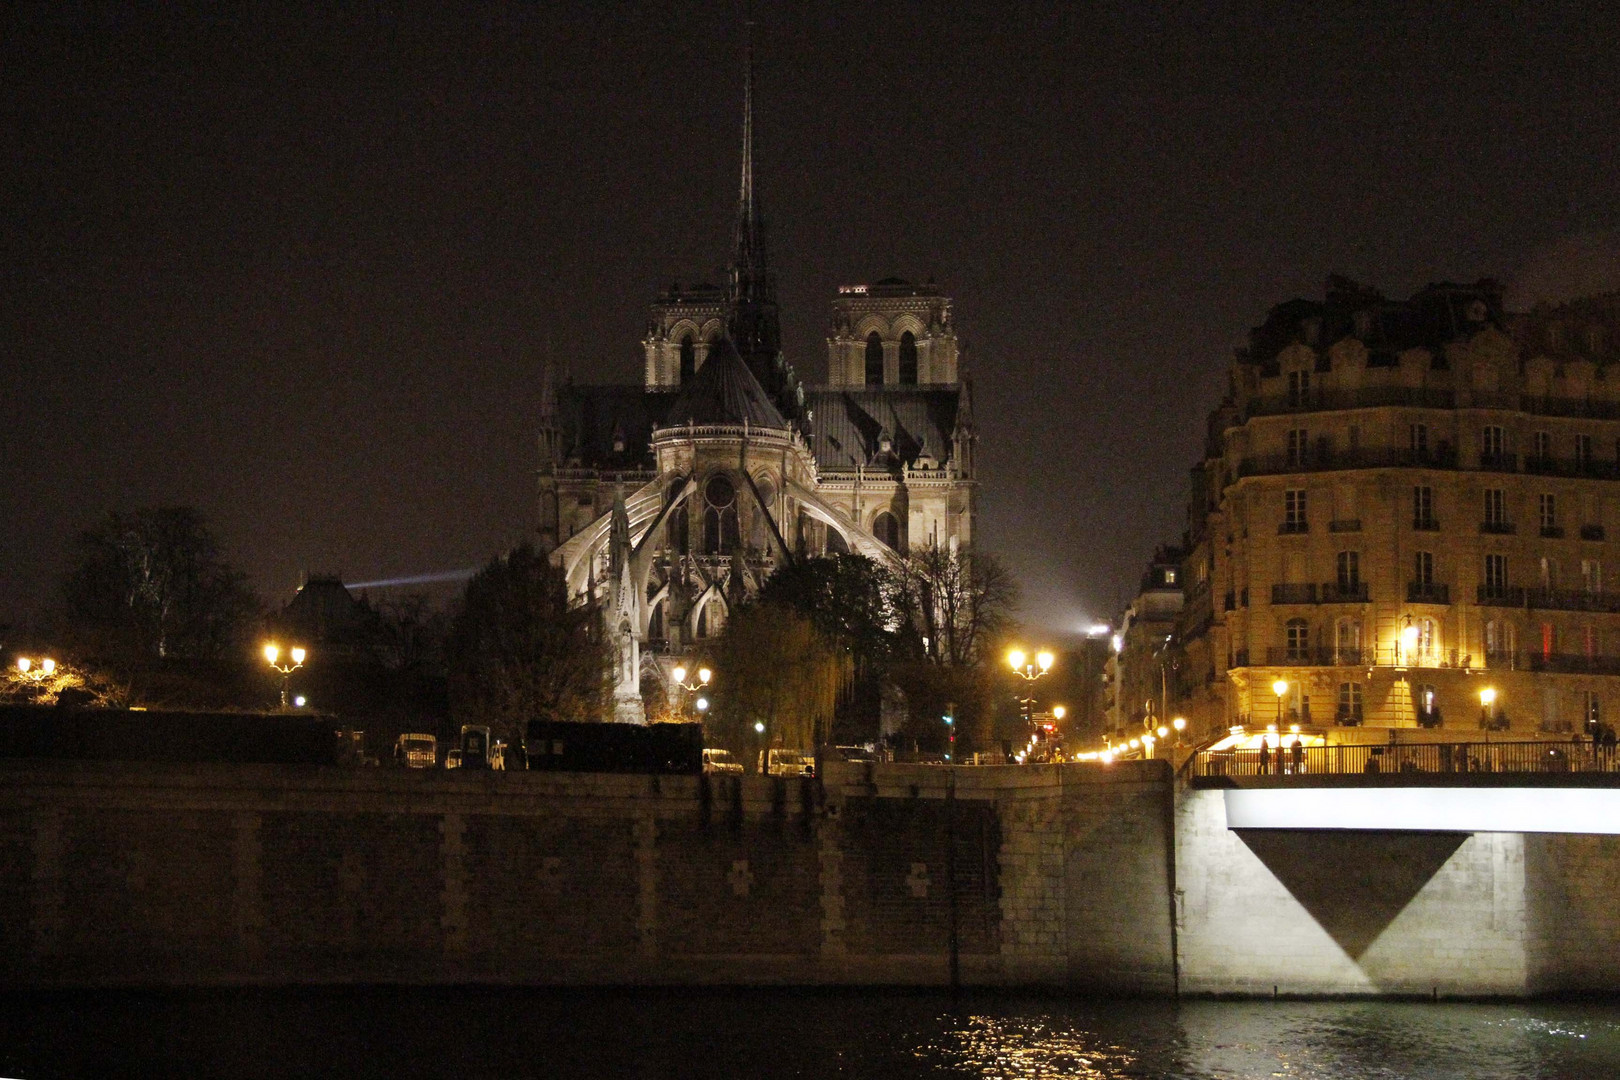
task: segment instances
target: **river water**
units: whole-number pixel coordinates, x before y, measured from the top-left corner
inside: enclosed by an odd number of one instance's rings
[[[109,1075],[248,1078],[307,1076],[507,1078],[526,1077],[730,1078],[847,1077],[1035,1078],[1262,1078],[1538,1080],[1620,1077],[1620,1003],[1164,1002],[1082,998],[968,995],[954,1002],[945,995],[863,991],[583,991],[368,989],[324,991],[130,992],[0,996],[0,1076],[34,1079]]]

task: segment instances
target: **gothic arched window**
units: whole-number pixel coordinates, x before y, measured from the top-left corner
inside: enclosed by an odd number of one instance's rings
[[[682,555],[689,553],[689,518],[686,504],[682,503],[671,512],[668,525],[667,544],[674,552]]]
[[[877,516],[873,525],[873,534],[882,542],[893,550],[898,551],[900,546],[900,530],[899,523],[894,514],[884,511]]]
[[[903,385],[916,385],[918,381],[918,356],[915,338],[911,331],[906,331],[901,338],[899,349],[899,383]]]
[[[692,334],[688,332],[681,341],[679,352],[679,380],[682,385],[686,384],[695,373],[695,347]]]
[[[717,474],[709,479],[704,488],[705,509],[704,552],[711,555],[730,554],[739,547],[736,489],[727,477]]]
[[[868,336],[865,353],[865,384],[870,385],[882,385],[884,380],[883,373],[883,346],[881,338],[877,332],[873,331]]]

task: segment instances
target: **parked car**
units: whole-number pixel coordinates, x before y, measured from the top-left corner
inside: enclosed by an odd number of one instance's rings
[[[835,760],[847,762],[876,762],[880,760],[876,752],[863,746],[834,746],[831,751],[831,755]]]
[[[813,754],[801,750],[771,749],[762,754],[762,764],[767,775],[788,777],[801,776],[813,777],[815,773],[815,759]]]
[[[742,764],[734,758],[729,750],[718,748],[706,748],[702,751],[703,773],[714,773],[741,774],[744,770]]]
[[[394,764],[410,768],[432,768],[438,766],[437,739],[432,734],[409,733],[398,736],[394,749]]]
[[[461,767],[462,763],[462,751],[458,748],[454,748],[447,751],[444,761],[444,769],[453,769]]]

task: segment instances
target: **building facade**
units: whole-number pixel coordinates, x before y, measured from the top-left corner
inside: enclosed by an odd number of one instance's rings
[[[1172,694],[1181,653],[1174,645],[1177,620],[1185,602],[1181,576],[1184,552],[1175,546],[1158,549],[1144,574],[1137,595],[1118,621],[1104,671],[1108,695],[1106,727],[1111,734],[1129,738],[1168,723],[1172,716]]]
[[[955,551],[972,543],[975,517],[975,440],[969,391],[961,376],[951,302],[937,287],[894,279],[842,288],[832,304],[828,383],[805,385],[782,353],[775,281],[752,175],[752,72],[745,82],[742,170],[732,258],[725,285],[671,286],[652,304],[643,345],[644,379],[640,385],[557,386],[548,367],[539,428],[539,536],[578,602],[599,604],[618,654],[614,717],[631,723],[645,720],[647,702],[668,701],[675,691],[668,672],[723,629],[730,610],[787,561],[834,552],[855,552],[892,564],[911,549],[932,545]]]
[[[1342,278],[1331,278],[1324,301],[1293,301],[1275,308],[1234,359],[1227,397],[1210,417],[1205,457],[1194,470],[1185,564],[1185,606],[1176,631],[1176,696],[1197,733],[1217,733],[1234,724],[1354,725],[1568,733],[1590,731],[1620,711],[1620,512],[1620,294],[1522,314],[1506,313],[1496,284],[1430,285],[1407,301],[1392,301]]]

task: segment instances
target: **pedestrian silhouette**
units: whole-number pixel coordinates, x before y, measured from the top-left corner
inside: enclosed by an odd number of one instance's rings
[[[1269,774],[1270,760],[1270,750],[1268,740],[1263,736],[1259,749],[1259,774],[1264,775]]]
[[[1303,769],[1303,745],[1297,734],[1293,741],[1290,749],[1292,761],[1292,770],[1295,775],[1302,773]]]

